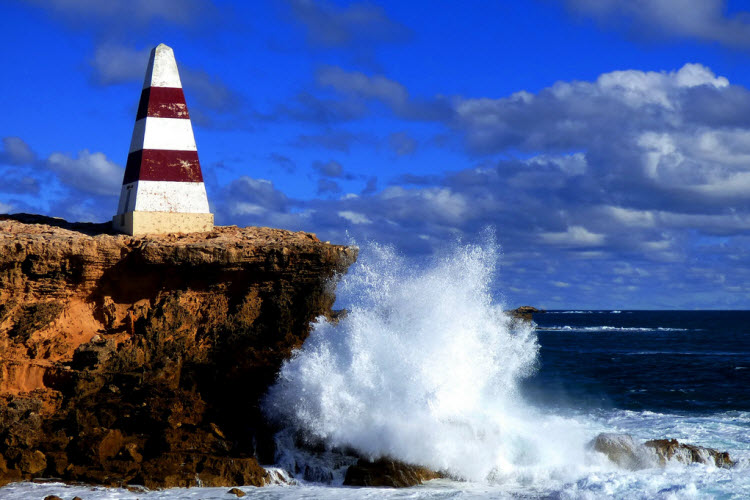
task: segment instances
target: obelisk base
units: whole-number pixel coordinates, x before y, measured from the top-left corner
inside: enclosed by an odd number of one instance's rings
[[[131,211],[113,217],[112,225],[114,230],[131,235],[208,232],[213,229],[214,215],[210,213],[151,212],[144,211]]]

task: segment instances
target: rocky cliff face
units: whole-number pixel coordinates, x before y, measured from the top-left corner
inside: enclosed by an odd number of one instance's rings
[[[334,297],[331,279],[346,270],[356,257],[355,249],[320,242],[314,235],[264,228],[217,227],[210,233],[140,237],[110,234],[108,225],[70,224],[58,219],[18,215],[0,217],[0,483],[41,476],[115,485],[132,483],[155,487],[199,485],[263,484],[267,476],[255,459],[272,460],[272,444],[258,407],[260,398],[274,378],[281,363],[308,336],[311,321],[321,315],[331,316]]]

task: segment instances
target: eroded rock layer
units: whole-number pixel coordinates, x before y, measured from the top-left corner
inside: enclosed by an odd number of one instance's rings
[[[76,224],[35,215],[0,216],[0,483],[43,476],[105,484],[142,484],[148,487],[239,485],[262,485],[268,478],[256,459],[272,461],[272,444],[259,410],[259,401],[285,358],[304,341],[316,316],[331,315],[334,298],[331,280],[356,259],[356,249],[319,242],[315,235],[264,228],[217,227],[210,233],[140,237],[110,234],[108,225]]]

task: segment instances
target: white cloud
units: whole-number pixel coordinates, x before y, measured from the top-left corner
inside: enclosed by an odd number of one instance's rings
[[[341,217],[355,224],[370,224],[373,222],[367,217],[361,213],[350,211],[339,211],[338,214]]]
[[[366,99],[378,99],[395,108],[403,107],[408,98],[408,93],[404,85],[379,75],[369,76],[359,72],[346,71],[341,68],[333,66],[322,66],[317,73],[317,83],[323,87],[331,87],[339,92]]]
[[[566,247],[584,247],[599,246],[603,244],[605,240],[605,235],[591,232],[582,226],[570,226],[563,232],[546,232],[540,234],[541,239],[546,243]]]
[[[746,48],[750,47],[750,24],[748,11],[739,12],[731,16],[726,16],[727,0],[564,0],[572,10],[608,23],[628,25],[628,21],[633,23],[631,28],[634,33],[647,33],[653,37],[670,37],[691,38],[706,41],[723,43],[730,46]]]
[[[561,171],[568,175],[581,175],[585,173],[588,166],[585,154],[579,152],[567,155],[541,155],[533,157],[524,162],[531,166],[542,166],[551,164],[555,166]]]
[[[690,192],[700,200],[739,198],[750,199],[750,130],[716,130],[700,128],[691,128],[668,133],[647,132],[642,134],[636,143],[641,149],[642,166],[645,176],[652,181],[669,188],[680,189]]]
[[[622,225],[627,226],[646,228],[654,227],[656,223],[656,218],[653,212],[641,210],[624,208],[613,206],[604,207],[604,209],[608,215]]]
[[[463,195],[446,188],[429,188],[409,190],[398,186],[392,186],[385,189],[378,198],[384,202],[384,212],[391,218],[406,220],[421,218],[425,220],[438,221],[445,224],[460,224],[471,212],[471,207]]]
[[[99,152],[91,153],[87,150],[81,150],[75,158],[65,153],[54,153],[50,155],[46,162],[50,170],[56,173],[60,180],[65,184],[87,193],[102,195],[115,195],[119,193],[120,188],[124,174],[124,169],[108,159],[104,153]]]
[[[120,45],[106,44],[97,47],[90,62],[97,78],[102,84],[117,84],[129,81],[138,80],[144,78],[146,68],[149,60],[150,48],[146,48],[139,50]]]
[[[242,201],[238,201],[231,205],[230,210],[232,215],[263,215],[267,210],[266,208],[260,205],[252,203]]]

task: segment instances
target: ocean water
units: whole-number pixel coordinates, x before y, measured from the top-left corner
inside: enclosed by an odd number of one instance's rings
[[[480,244],[457,245],[417,267],[386,247],[371,244],[362,249],[359,261],[338,284],[339,305],[351,311],[336,326],[320,320],[303,348],[287,362],[264,404],[268,415],[286,429],[277,436],[277,464],[295,483],[261,488],[242,487],[250,498],[289,499],[408,498],[412,499],[497,498],[750,498],[750,311],[553,311],[535,316],[536,328],[510,321],[496,295],[499,252],[491,237]],[[588,445],[599,432],[629,433],[638,441],[665,437],[729,452],[738,465],[731,469],[674,463],[636,471],[619,469]],[[340,485],[351,458],[339,451],[351,449],[371,458],[386,455],[449,472],[452,478],[402,490],[346,487]],[[227,498],[227,488],[194,488],[144,492],[54,484],[21,483],[0,488],[0,499],[41,498],[48,494],[89,499],[120,498],[124,499]],[[329,450],[314,456],[304,450],[304,441]]]

